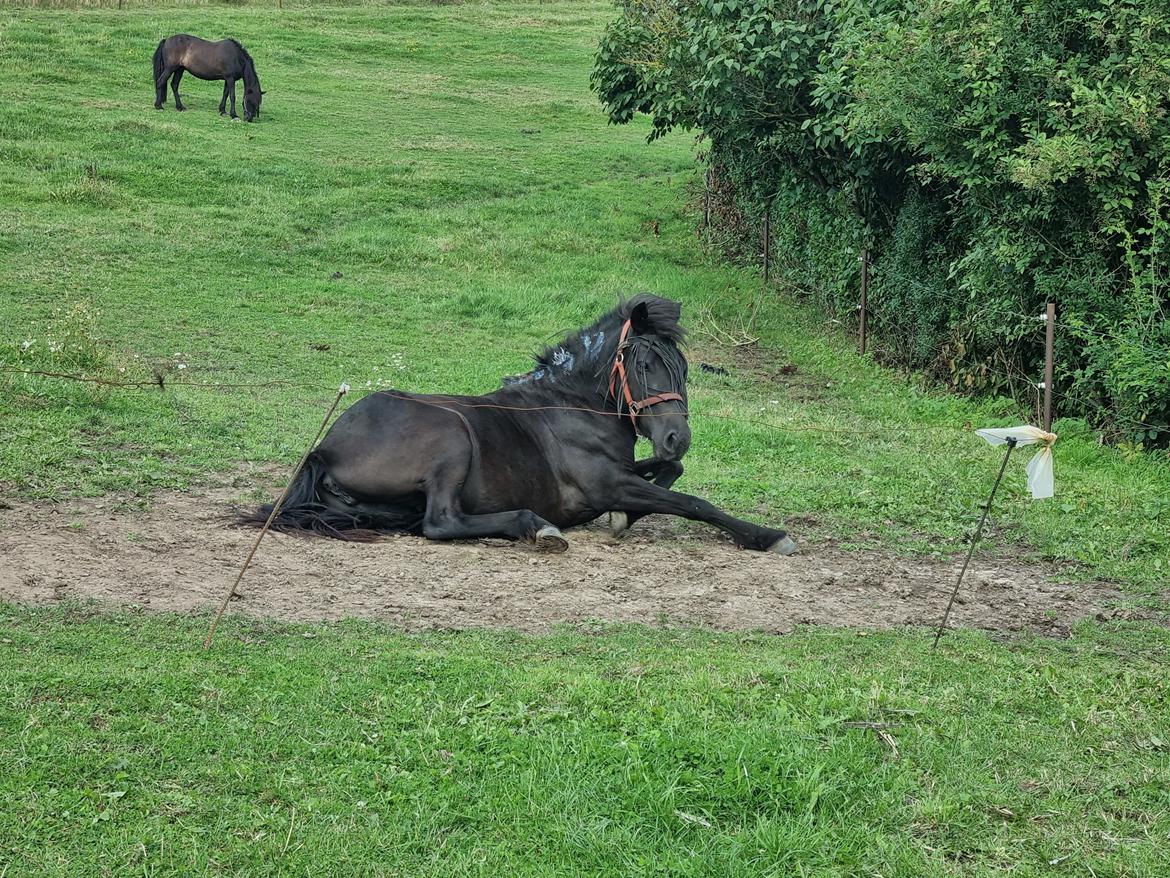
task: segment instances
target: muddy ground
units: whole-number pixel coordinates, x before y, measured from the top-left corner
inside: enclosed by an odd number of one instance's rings
[[[644,520],[618,540],[601,524],[568,532],[571,549],[555,556],[496,540],[440,544],[401,536],[370,545],[274,534],[267,536],[231,608],[256,618],[308,621],[357,617],[387,621],[406,629],[510,628],[542,632],[557,624],[601,620],[783,633],[806,623],[872,629],[937,623],[961,559],[902,557],[883,551],[846,549],[816,535],[814,527],[792,528],[802,542],[802,554],[786,557],[741,551],[711,530],[656,516]],[[0,599],[42,604],[92,598],[164,611],[205,611],[218,604],[256,535],[224,524],[238,490],[216,492],[165,493],[146,503],[113,497],[48,505],[12,501],[0,511]],[[1129,617],[1117,587],[1100,582],[1068,580],[1071,574],[1020,552],[991,551],[977,554],[953,616],[953,625],[1064,636],[1074,622],[1087,617]]]

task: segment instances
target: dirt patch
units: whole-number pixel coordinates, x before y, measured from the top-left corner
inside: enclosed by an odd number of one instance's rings
[[[499,540],[439,543],[402,536],[371,545],[274,534],[267,537],[242,585],[233,611],[259,618],[310,621],[358,617],[388,621],[408,629],[511,628],[541,632],[556,624],[597,620],[783,632],[805,623],[872,629],[937,623],[958,565],[954,560],[897,557],[881,552],[848,550],[801,532],[803,554],[788,557],[740,551],[717,534],[661,517],[650,517],[616,540],[600,524],[568,532],[572,547],[564,555],[546,555]],[[94,598],[158,610],[195,611],[213,608],[234,576],[256,533],[224,524],[235,490],[157,496],[149,506],[112,497],[57,505],[14,503],[0,513],[0,599],[37,603]],[[1114,587],[1100,582],[1057,582],[1058,569],[1023,557],[977,555],[952,618],[956,626],[1063,636],[1077,619],[1130,615],[1114,607],[1123,595]]]

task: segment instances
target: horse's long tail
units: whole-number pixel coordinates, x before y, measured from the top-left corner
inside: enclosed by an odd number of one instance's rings
[[[326,475],[326,467],[316,451],[310,454],[289,491],[270,529],[275,531],[310,533],[347,541],[371,542],[387,534],[420,533],[422,524],[422,513],[415,509],[386,507],[376,510],[365,507],[355,507],[351,512],[324,503],[321,496],[321,484]],[[265,504],[252,511],[243,513],[238,519],[239,524],[260,527],[267,521],[274,504]]]
[[[164,67],[163,48],[166,41],[164,38],[159,43],[153,56],[154,84],[157,86],[158,81],[162,74]]]

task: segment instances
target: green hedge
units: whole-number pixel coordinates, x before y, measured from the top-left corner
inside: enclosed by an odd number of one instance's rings
[[[1041,375],[1042,331],[1034,319],[1047,300],[1059,303],[1058,359],[1059,411],[1087,416],[1127,440],[1165,445],[1170,436],[1170,337],[1167,248],[1170,236],[1170,4],[1163,0],[624,0],[601,42],[592,81],[612,121],[622,124],[642,112],[653,118],[652,139],[677,128],[701,130],[710,143],[708,158],[718,184],[715,235],[738,237],[771,204],[778,265],[787,275],[842,315],[855,309],[859,248],[869,246],[873,262],[873,322],[884,353],[906,365],[934,370],[958,389],[1032,394],[1025,377]]]

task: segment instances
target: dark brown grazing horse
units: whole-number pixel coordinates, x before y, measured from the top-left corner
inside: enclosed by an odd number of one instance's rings
[[[569,547],[559,528],[578,526],[616,509],[635,517],[656,512],[707,522],[725,531],[743,548],[789,554],[797,548],[786,532],[735,518],[706,501],[666,487],[683,471],[679,462],[690,445],[686,387],[687,363],[677,344],[683,339],[678,302],[641,294],[546,351],[529,378],[478,397],[378,391],[348,407],[308,457],[272,524],[275,530],[312,532],[342,539],[368,539],[379,533],[410,532],[437,540],[494,537],[528,541],[553,552]],[[639,433],[651,441],[654,454],[645,461],[634,461],[635,440]],[[268,519],[271,505],[243,515],[245,522],[259,525]]]
[[[219,108],[220,115],[225,114],[225,105],[230,95],[232,119],[237,118],[235,84],[242,78],[244,85],[244,108],[245,120],[250,122],[259,116],[263,92],[251,56],[237,40],[229,39],[212,42],[186,34],[178,34],[160,41],[153,57],[153,64],[156,93],[155,109],[162,109],[166,100],[166,83],[170,79],[177,111],[186,110],[180,99],[179,84],[185,71],[203,80],[223,80],[225,84]]]

